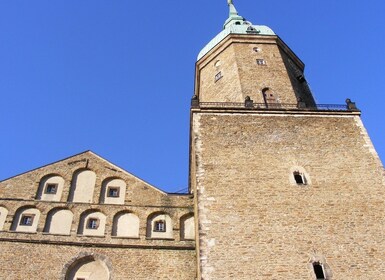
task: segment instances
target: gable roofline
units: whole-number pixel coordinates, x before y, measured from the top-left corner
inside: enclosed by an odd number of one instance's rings
[[[95,157],[102,161],[103,161],[121,171],[127,175],[131,176],[152,188],[157,191],[162,193],[163,194],[168,194],[168,193],[156,187],[144,180],[133,174],[129,172],[117,165],[107,160],[94,152],[90,150],[86,150],[86,151],[81,152],[65,158],[60,160],[55,161],[32,169],[7,178],[2,180],[0,180],[0,184],[14,178],[18,177],[31,172],[59,163],[84,154],[90,154]]]

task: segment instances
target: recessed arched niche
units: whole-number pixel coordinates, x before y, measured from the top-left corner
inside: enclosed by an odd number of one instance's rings
[[[6,207],[0,206],[0,231],[2,231],[3,230],[7,215],[8,215],[8,211]]]
[[[11,230],[21,232],[36,232],[40,216],[40,212],[37,208],[31,207],[25,206],[27,207],[22,207],[17,210],[13,220]]]
[[[37,199],[47,201],[60,201],[63,190],[65,180],[61,176],[54,174],[49,174],[51,175],[44,176],[40,181],[37,195]]]
[[[65,280],[78,280],[82,279],[87,280],[107,280],[111,279],[110,271],[108,267],[105,262],[101,259],[91,255],[90,256],[86,256],[75,261],[73,264],[69,266],[65,276]]]
[[[195,222],[193,213],[189,213],[187,214],[182,216],[180,220],[180,224],[181,230],[180,232],[181,236],[181,240],[194,240],[195,238]]]
[[[75,172],[73,175],[70,194],[69,199],[70,202],[87,203],[93,203],[93,197],[96,179],[96,174],[92,170],[83,169]]]
[[[50,211],[47,216],[44,232],[52,234],[65,235],[70,235],[73,218],[73,213],[68,209],[59,208],[55,208]]]
[[[147,220],[147,238],[162,239],[172,239],[173,237],[173,227],[172,220],[168,214],[161,212],[157,212],[150,215],[149,216]]]
[[[139,230],[140,222],[138,216],[133,213],[127,212],[120,212],[115,215],[113,222],[113,226],[112,235],[117,237],[132,238],[139,238]]]
[[[117,204],[121,205],[124,204],[125,198],[126,189],[126,185],[125,181],[119,178],[109,178],[103,181],[102,186],[100,198],[100,203],[107,204]]]
[[[106,216],[101,212],[97,210],[87,210],[81,214],[78,230],[78,234],[80,234],[88,236],[104,236],[105,234]]]

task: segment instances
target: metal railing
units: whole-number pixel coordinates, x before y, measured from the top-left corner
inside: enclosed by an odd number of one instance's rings
[[[290,110],[325,111],[359,111],[354,102],[351,102],[348,98],[346,104],[316,104],[311,106],[307,106],[304,102],[298,102],[297,104],[279,103],[254,103],[250,100],[246,100],[245,102],[200,102],[193,98],[191,105],[192,108],[219,108],[234,109],[257,110]]]

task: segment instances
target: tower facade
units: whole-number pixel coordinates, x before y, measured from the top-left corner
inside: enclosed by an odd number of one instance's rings
[[[385,260],[384,222],[385,206],[384,169],[360,119],[360,112],[349,99],[345,105],[320,105],[315,103],[304,76],[304,64],[270,28],[251,24],[238,14],[233,4],[229,1],[230,14],[222,30],[200,53],[196,65],[195,94],[192,100],[191,117],[191,149],[190,166],[191,189],[194,194],[197,237],[198,279],[380,279],[385,277],[385,268],[381,265]]]

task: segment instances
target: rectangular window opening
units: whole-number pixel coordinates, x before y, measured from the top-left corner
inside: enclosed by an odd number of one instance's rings
[[[53,183],[48,183],[46,186],[45,193],[48,194],[55,194],[57,193],[58,185],[59,184]]]
[[[221,72],[218,72],[215,76],[215,82],[216,82],[223,77]]]
[[[118,187],[109,187],[108,190],[108,197],[119,197],[120,192],[120,188]]]
[[[97,229],[99,226],[99,219],[93,218],[89,218],[87,224],[87,228],[90,229]]]
[[[155,221],[154,226],[154,231],[157,232],[166,232],[166,224],[165,220],[157,220],[159,221]]]
[[[27,226],[32,226],[34,218],[34,215],[29,215],[30,214],[26,215],[22,215],[21,219],[20,220],[20,225]]]
[[[316,276],[316,279],[319,280],[325,280],[325,277],[323,267],[321,264],[317,263],[313,263],[314,272]]]
[[[266,61],[263,59],[258,59],[256,60],[257,64],[258,65],[266,65]]]

